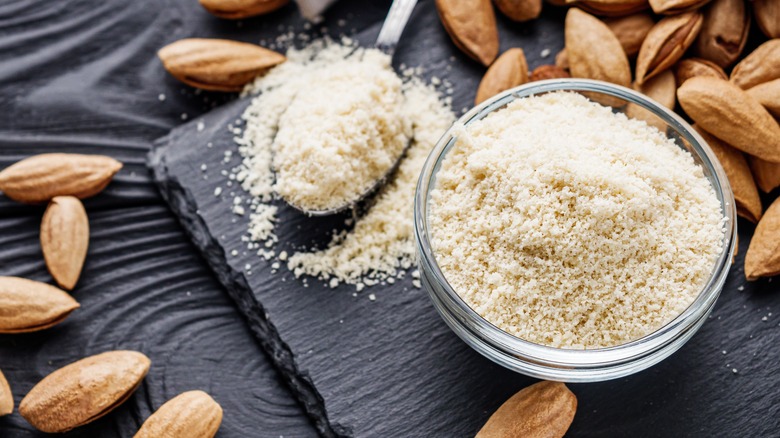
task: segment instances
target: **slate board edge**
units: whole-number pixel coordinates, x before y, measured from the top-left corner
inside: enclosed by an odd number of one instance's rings
[[[312,419],[318,432],[325,437],[349,437],[353,435],[351,429],[340,424],[329,422],[323,399],[315,387],[309,376],[299,370],[290,347],[281,339],[275,326],[265,316],[265,310],[255,297],[243,273],[234,270],[225,261],[227,259],[220,244],[208,231],[206,224],[197,212],[196,203],[190,191],[181,184],[176,177],[169,173],[165,158],[165,151],[170,139],[170,134],[154,141],[146,163],[153,173],[158,190],[192,242],[196,246],[219,281],[227,291],[228,295],[236,304],[240,313],[245,317],[251,331],[276,367],[306,412]]]

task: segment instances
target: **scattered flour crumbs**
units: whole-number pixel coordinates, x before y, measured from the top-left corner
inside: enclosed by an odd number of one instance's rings
[[[457,143],[444,159],[431,198],[430,224],[434,251],[445,278],[472,308],[497,327],[531,342],[562,348],[597,348],[621,344],[653,332],[680,314],[701,291],[721,250],[725,222],[715,192],[692,157],[657,130],[588,100],[579,94],[559,92],[519,100],[467,127],[456,128]]]
[[[279,257],[296,276],[309,275],[328,281],[331,288],[343,283],[356,285],[357,291],[385,280],[391,283],[414,264],[413,199],[416,182],[425,159],[438,139],[454,120],[454,114],[434,90],[409,73],[402,80],[392,70],[389,57],[379,51],[319,40],[300,50],[290,49],[287,53],[288,60],[248,86],[246,93],[256,95],[244,114],[245,128],[236,140],[243,160],[234,177],[252,197],[249,231],[249,240],[264,243],[258,253],[268,259],[274,257],[273,247],[278,240],[274,232],[277,209],[271,202],[281,194],[298,205],[328,207],[330,201],[349,198],[365,189],[365,183],[383,175],[412,135],[413,141],[393,178],[377,195],[369,211],[357,220],[352,230],[336,234],[325,249],[312,252],[280,253]],[[363,181],[350,186],[349,181]],[[419,279],[412,281],[419,288]]]

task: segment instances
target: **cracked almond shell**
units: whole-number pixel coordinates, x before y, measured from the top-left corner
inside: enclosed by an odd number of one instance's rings
[[[80,276],[87,254],[89,239],[89,227],[87,214],[82,203],[77,198],[70,196],[59,196],[52,199],[43,216],[40,231],[40,243],[45,262],[50,273],[60,287],[67,290],[73,290]]]
[[[650,14],[646,13],[637,13],[623,17],[604,19],[605,23],[615,35],[628,56],[632,57],[637,54],[642,43],[650,30],[655,24],[655,22]]]
[[[698,12],[688,12],[683,14],[665,17],[657,23],[648,33],[641,46],[637,57],[635,81],[640,85],[646,80],[664,71],[676,63],[695,40],[701,28],[703,20],[702,14]]]
[[[700,76],[708,76],[727,80],[728,77],[722,68],[711,61],[699,58],[687,58],[679,61],[675,68],[675,75],[678,86],[682,84],[687,80],[693,77]]]
[[[6,334],[32,332],[49,328],[65,320],[71,312],[80,307],[78,303],[69,294],[49,284],[17,277],[0,277],[0,333]]]
[[[650,7],[648,0],[565,0],[565,4],[575,6],[594,15],[610,17],[619,17],[643,11]]]
[[[468,56],[486,66],[490,65],[497,57],[499,50],[499,39],[495,13],[490,0],[436,0],[436,5],[442,24],[456,46]]]
[[[14,402],[13,395],[10,388],[9,384],[1,370],[0,371],[0,417],[7,415],[12,413],[14,408]]]
[[[748,7],[743,0],[714,0],[704,11],[704,17],[701,30],[693,46],[694,50],[700,58],[707,59],[724,68],[731,66],[738,58],[744,49],[747,39],[751,20]]]
[[[657,14],[674,15],[698,9],[709,2],[711,0],[648,0],[653,11]]]
[[[774,276],[780,273],[780,198],[778,198],[768,208],[756,227],[745,256],[744,269],[747,280],[752,281],[762,277],[769,277]]]
[[[199,3],[210,13],[218,17],[226,19],[241,19],[266,14],[274,11],[288,4],[290,0],[199,0]]]
[[[204,391],[190,391],[181,394],[164,403],[158,410],[147,419],[133,438],[211,438],[215,436],[222,422],[223,412],[219,404]]]
[[[528,68],[525,56],[523,50],[519,48],[512,48],[503,53],[489,68],[483,77],[478,88],[475,100],[475,105],[480,103],[501,92],[528,82]]]

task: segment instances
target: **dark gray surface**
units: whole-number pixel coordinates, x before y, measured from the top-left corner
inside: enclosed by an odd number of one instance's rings
[[[251,323],[324,434],[358,436],[471,436],[506,398],[533,380],[500,368],[470,350],[450,332],[436,314],[423,291],[413,288],[409,278],[390,286],[376,286],[353,298],[349,285],[333,290],[310,278],[307,288],[284,269],[273,275],[269,264],[247,249],[242,239],[247,220],[228,213],[234,195],[242,192],[234,186],[215,198],[213,188],[228,184],[218,171],[238,165],[237,153],[229,164],[220,164],[225,150],[236,150],[225,127],[239,115],[247,102],[238,101],[209,114],[202,121],[207,128],[199,133],[191,123],[174,130],[150,158],[163,193],[243,313],[250,312]],[[779,436],[780,422],[777,343],[780,339],[777,287],[768,280],[746,285],[741,268],[752,225],[740,222],[742,250],[710,322],[679,352],[650,370],[612,382],[571,385],[580,402],[570,436]],[[415,9],[409,29],[397,52],[398,62],[424,66],[440,77],[449,78],[455,85],[454,108],[470,107],[478,80],[484,70],[455,51],[440,26],[431,1],[423,2]],[[562,14],[547,11],[542,19],[524,27],[501,20],[502,48],[519,44],[525,49],[531,67],[550,61],[562,44]],[[323,243],[322,231],[341,226],[342,218],[308,219],[288,208],[282,208],[277,233],[281,240],[276,252],[316,241]],[[359,41],[370,44],[377,32],[380,14],[372,15],[373,22],[352,18],[347,27],[357,27]],[[542,49],[552,50],[546,61],[539,59]],[[198,169],[205,162],[207,179]],[[369,301],[367,294],[376,293],[376,301]],[[329,19],[332,24],[339,15],[338,10]],[[251,276],[244,267],[250,263]]]

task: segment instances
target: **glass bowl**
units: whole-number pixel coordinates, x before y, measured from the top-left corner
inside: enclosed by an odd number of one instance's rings
[[[431,244],[428,222],[430,192],[443,159],[456,142],[451,127],[435,146],[426,161],[416,189],[414,209],[415,236],[422,282],[438,312],[451,329],[470,346],[489,359],[509,369],[537,378],[569,382],[592,382],[613,379],[632,374],[652,366],[672,354],[691,338],[707,319],[721,291],[730,267],[736,234],[736,214],[733,193],[723,169],[710,148],[698,133],[680,117],[653,100],[630,89],[600,81],[577,79],[556,79],[531,83],[504,92],[470,110],[457,121],[468,126],[518,98],[560,90],[585,92],[590,99],[604,103],[609,102],[617,112],[632,104],[634,113],[661,129],[681,147],[689,151],[712,185],[720,202],[722,213],[727,218],[721,255],[713,266],[710,276],[705,286],[691,305],[673,320],[656,331],[638,339],[613,347],[585,350],[556,348],[533,343],[516,337],[494,326],[470,308],[452,288],[438,266]]]

